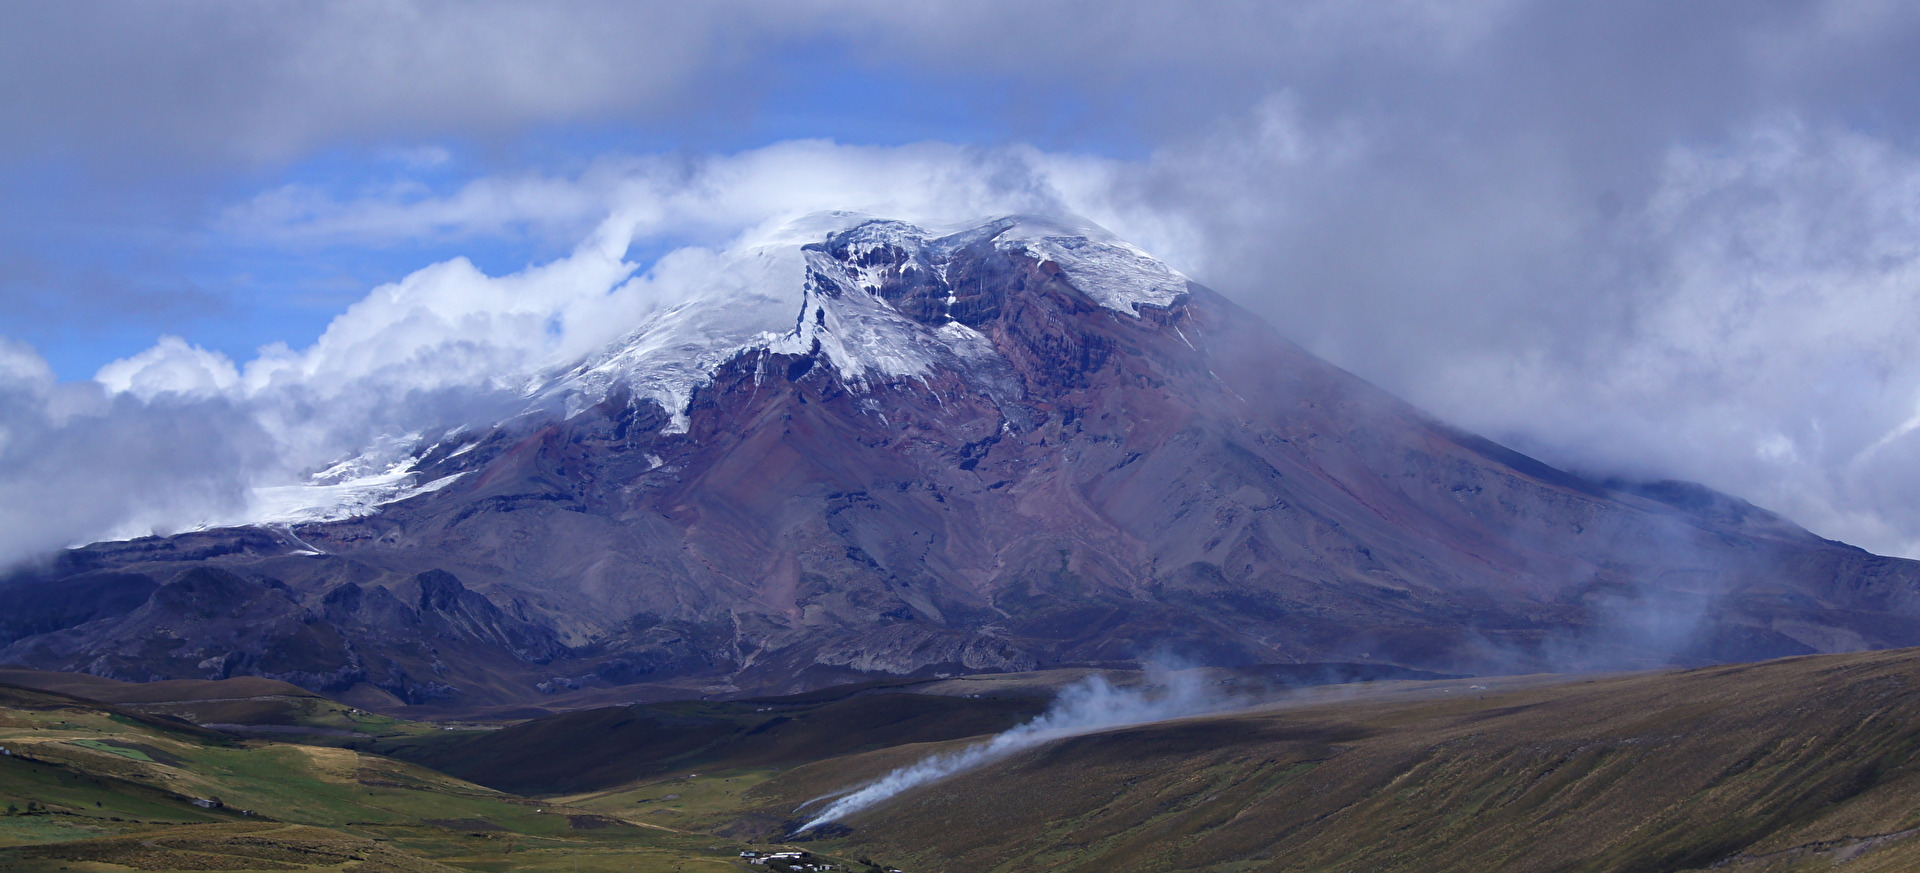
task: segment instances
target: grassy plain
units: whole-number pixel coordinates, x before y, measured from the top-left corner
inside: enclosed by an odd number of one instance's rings
[[[794,844],[839,859],[877,858],[915,873],[974,871],[1634,871],[1720,870],[1741,873],[1920,871],[1920,649],[1639,674],[1386,682],[1299,691],[1250,710],[1122,728],[1054,742],[904,794],[852,817],[828,837]],[[969,680],[945,697],[880,688],[761,701],[656,704],[563,714],[491,731],[453,731],[316,705],[311,718],[347,718],[337,733],[307,735],[299,745],[209,730],[170,718],[40,692],[0,688],[0,801],[17,805],[0,820],[0,869],[715,871],[746,868],[736,853],[782,846],[802,808],[935,752],[956,750],[1028,718],[1046,705],[1032,694],[969,697],[992,683]],[[376,748],[459,771],[459,777],[368,751]],[[217,809],[191,803],[218,795]]]
[[[738,845],[730,841],[570,805],[506,794],[403,762],[341,748],[250,739],[51,693],[0,686],[0,802],[9,806],[0,819],[0,869],[13,870],[582,870],[738,870]]]

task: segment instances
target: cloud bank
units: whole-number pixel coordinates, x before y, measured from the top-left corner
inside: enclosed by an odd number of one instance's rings
[[[213,207],[175,210],[198,234],[255,250],[552,240],[562,255],[513,271],[448,258],[369,291],[308,348],[272,347],[241,361],[176,338],[101,368],[96,383],[57,384],[33,349],[9,344],[0,411],[0,488],[8,497],[0,560],[129,529],[168,529],[234,513],[255,484],[284,484],[390,435],[507,404],[527,374],[605,343],[647,312],[684,298],[721,259],[800,213],[847,208],[929,222],[1011,211],[1072,211],[1106,226],[1251,308],[1315,351],[1451,420],[1562,465],[1597,473],[1694,479],[1784,513],[1820,533],[1886,552],[1920,556],[1920,443],[1919,291],[1920,201],[1920,11],[1889,2],[1388,3],[1140,4],[819,2],[772,4],[350,4],[169,10],[63,4],[23,11],[0,36],[0,75],[41,86],[7,93],[0,156],[13,169],[70,153],[102,178],[136,181],[235,161],[252,175],[199,187]],[[893,146],[801,139],[714,148],[581,147],[554,161],[520,160],[507,142],[532,132],[606,124],[646,141],[751,141],[771,117],[911,119],[919,99],[978,120],[990,134]],[[274,176],[272,170],[335,149],[403,154],[398,181]],[[0,302],[91,301],[123,300],[86,291],[27,299],[4,286]],[[27,240],[40,214],[12,205],[0,218]],[[50,203],[14,184],[5,203]]]
[[[0,389],[19,401],[0,406],[0,488],[7,497],[0,533],[0,564],[75,543],[247,521],[271,514],[297,484],[371,450],[353,469],[379,464],[414,436],[466,425],[486,426],[527,408],[530,379],[573,363],[623,336],[649,316],[700,294],[738,293],[734,264],[741,252],[776,239],[794,218],[840,206],[934,223],[1009,212],[1057,211],[1061,204],[1030,164],[1031,150],[996,152],[937,145],[879,149],[800,141],[703,161],[631,158],[567,179],[479,180],[447,199],[332,202],[303,194],[304,208],[287,212],[288,190],[275,189],[233,209],[228,221],[274,237],[495,233],[499,216],[536,202],[532,215],[591,228],[570,254],[505,275],[489,275],[462,257],[437,263],[366,293],[304,350],[275,344],[241,363],[175,336],[102,367],[90,383],[60,384],[32,349],[9,341]],[[647,265],[627,259],[635,241],[697,240],[671,248]],[[112,440],[138,445],[139,452],[114,447]]]

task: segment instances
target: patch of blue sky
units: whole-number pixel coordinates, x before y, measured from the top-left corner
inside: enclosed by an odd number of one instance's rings
[[[1067,84],[1015,86],[1011,79],[876,68],[837,46],[795,43],[761,66],[718,106],[682,109],[656,118],[632,118],[548,126],[493,138],[440,138],[335,146],[278,167],[199,168],[184,175],[125,173],[131,185],[121,187],[115,168],[86,167],[57,160],[15,166],[4,181],[10,244],[0,244],[0,260],[10,266],[0,298],[14,313],[0,317],[0,333],[34,344],[63,380],[90,378],[102,364],[143,350],[162,334],[174,334],[243,363],[272,342],[302,348],[316,340],[335,316],[372,289],[433,263],[464,256],[489,275],[504,275],[566,254],[587,228],[535,228],[510,222],[482,230],[303,239],[232,226],[231,209],[263,193],[295,186],[337,204],[382,197],[402,203],[449,196],[476,179],[522,173],[572,178],[606,155],[729,154],[797,138],[882,146],[931,141],[990,146],[1017,141],[1109,157],[1139,157],[1150,150],[1127,113],[1092,104]],[[696,240],[665,234],[638,241],[628,256],[643,268],[668,251]]]

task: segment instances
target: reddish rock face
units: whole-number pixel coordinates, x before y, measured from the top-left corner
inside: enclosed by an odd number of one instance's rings
[[[1765,511],[1695,486],[1598,484],[1443,425],[1308,353],[1206,288],[1119,308],[1062,264],[980,232],[932,243],[897,225],[853,230],[818,244],[795,334],[812,344],[744,349],[694,392],[681,433],[660,404],[620,391],[572,418],[530,416],[428,452],[420,466],[429,476],[468,473],[452,485],[364,519],[299,528],[298,539],[325,556],[290,556],[291,542],[266,532],[209,532],[155,544],[103,545],[69,557],[66,575],[139,574],[162,582],[187,562],[278,583],[261,589],[313,652],[313,665],[277,671],[310,684],[375,684],[402,698],[505,702],[623,687],[630,694],[772,692],[868,676],[1006,670],[1169,657],[1214,664],[1367,662],[1446,672],[1645,666],[1920,643],[1919,566],[1820,539]],[[19,637],[0,659],[145,677],[195,673],[124,630],[138,611]],[[857,304],[906,325],[935,367],[907,376],[852,375],[829,347]],[[223,620],[177,610],[187,638]],[[389,604],[371,593],[404,584],[426,593]]]

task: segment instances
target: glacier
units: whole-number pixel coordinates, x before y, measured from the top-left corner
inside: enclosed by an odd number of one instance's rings
[[[856,391],[916,379],[949,369],[992,382],[998,354],[988,338],[951,317],[931,326],[904,314],[879,294],[888,267],[943,273],[947,257],[964,246],[982,243],[1056,265],[1069,283],[1095,303],[1123,317],[1141,317],[1144,308],[1168,308],[1187,293],[1188,277],[1095,224],[1079,219],[1016,215],[929,227],[842,210],[805,216],[730,249],[700,287],[676,304],[654,312],[618,339],[579,360],[529,373],[518,382],[530,409],[557,409],[568,419],[621,391],[658,403],[670,414],[669,432],[685,432],[691,397],[725,362],[751,351],[821,355]],[[415,436],[392,440],[298,483],[256,487],[243,524],[282,525],[349,519],[450,484],[452,477],[422,482],[414,466],[437,442]],[[874,263],[875,253],[905,254],[906,265]],[[827,253],[829,241],[845,249],[843,258]]]

